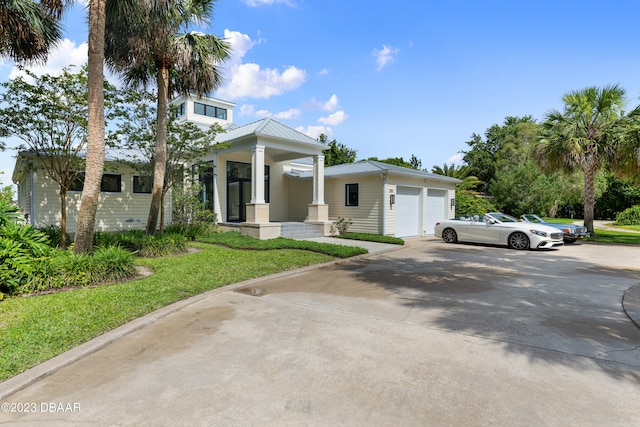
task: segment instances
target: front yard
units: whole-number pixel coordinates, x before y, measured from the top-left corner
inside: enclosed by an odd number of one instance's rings
[[[191,245],[200,252],[183,255],[139,260],[138,265],[151,269],[156,273],[145,278],[117,284],[71,290],[32,297],[14,297],[0,302],[0,382],[131,320],[187,297],[230,284],[253,278],[332,260],[332,256],[311,251],[294,249],[262,250],[238,250],[206,243],[195,243]]]

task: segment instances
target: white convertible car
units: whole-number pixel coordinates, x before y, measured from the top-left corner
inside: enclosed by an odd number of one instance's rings
[[[477,215],[440,221],[435,224],[435,235],[442,238],[447,243],[455,243],[459,241],[474,242],[504,245],[519,250],[532,248],[543,249],[549,249],[563,246],[563,234],[559,229],[541,224],[523,222],[509,215],[501,213],[488,213],[481,216]]]

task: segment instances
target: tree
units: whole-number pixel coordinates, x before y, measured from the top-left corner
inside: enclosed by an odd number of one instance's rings
[[[211,16],[215,0],[178,0],[148,1],[109,0],[107,6],[106,37],[105,53],[107,65],[124,76],[125,83],[131,87],[146,87],[153,77],[157,86],[157,119],[152,198],[146,231],[151,234],[156,231],[162,199],[166,171],[168,103],[174,92],[186,94],[193,92],[201,96],[216,89],[222,83],[218,65],[229,56],[230,45],[216,36],[192,32],[178,35],[191,24],[208,20]]]
[[[216,144],[215,139],[216,135],[225,131],[216,124],[204,130],[194,123],[178,121],[176,111],[171,109],[167,125],[167,153],[160,211],[160,233],[164,227],[164,198],[169,190],[177,183],[184,181],[183,170],[184,166],[193,162],[202,157],[215,148],[221,148],[228,143]],[[129,96],[133,112],[128,121],[122,124],[112,140],[117,140],[117,145],[127,150],[128,156],[118,159],[134,168],[143,176],[152,178],[155,152],[156,130],[156,110],[148,101],[155,100],[155,96],[146,92],[138,92],[130,91]]]
[[[441,167],[437,165],[433,166],[431,172],[437,174],[463,180],[457,185],[456,194],[456,216],[464,215],[475,214],[496,210],[488,198],[482,196],[476,189],[483,183],[477,177],[470,175],[471,168],[467,165],[447,165],[446,163]]]
[[[59,187],[59,192],[61,211],[61,247],[66,247],[66,195],[75,180],[80,178],[84,163],[81,153],[86,146],[87,126],[87,70],[85,66],[77,73],[72,73],[70,68],[64,68],[59,76],[44,75],[39,77],[28,70],[22,70],[27,74],[28,80],[22,77],[0,84],[5,90],[0,96],[0,133],[20,139],[24,143],[15,148],[22,151],[27,151],[42,164],[47,174]],[[116,97],[116,89],[105,81],[109,102]]]
[[[61,17],[64,6],[72,2],[60,0],[44,0],[37,2],[30,0],[2,0],[0,4],[0,55],[7,57],[18,62],[24,61],[29,62],[41,62],[47,59],[49,50],[62,38],[62,32],[58,22]]]
[[[106,0],[89,0],[88,67],[88,124],[85,179],[81,199],[76,230],[74,251],[76,254],[89,252],[92,248],[94,229],[104,165],[105,149],[105,128],[103,83],[104,79],[105,14]]]
[[[377,157],[371,157],[366,160],[376,161],[393,165],[413,169],[419,169],[421,166],[421,161],[413,155],[410,162],[406,161],[401,157],[382,159],[378,159]]]
[[[325,166],[331,166],[348,163],[353,163],[356,159],[357,152],[343,144],[337,142],[335,138],[331,141],[327,142],[327,137],[325,134],[321,134],[318,139],[322,143],[330,147],[322,152],[325,156],[324,163]]]
[[[554,110],[547,114],[544,125],[544,133],[539,142],[537,149],[538,162],[547,170],[560,170],[570,174],[578,167],[584,172],[584,223],[590,233],[594,232],[595,179],[597,173],[618,151],[624,139],[627,119],[623,110],[626,103],[625,91],[616,84],[599,88],[595,86],[569,92],[563,96],[564,108],[562,112]],[[609,165],[615,168],[615,164]]]

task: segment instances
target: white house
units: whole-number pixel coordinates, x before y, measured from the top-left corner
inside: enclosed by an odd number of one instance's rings
[[[352,220],[350,231],[368,232],[402,237],[431,235],[436,221],[454,216],[455,187],[459,180],[452,178],[378,162],[367,161],[324,168],[324,151],[327,146],[268,117],[242,126],[233,124],[233,103],[211,98],[189,96],[172,100],[181,118],[205,127],[217,122],[227,131],[217,136],[218,142],[226,142],[225,147],[208,153],[199,163],[205,163],[198,177],[204,188],[202,197],[207,207],[215,212],[220,223],[227,227],[237,227],[241,233],[264,239],[281,236],[283,224],[293,222],[306,223],[324,235],[329,235],[334,221],[341,217]],[[122,192],[119,198],[105,192],[99,213],[101,220],[97,222],[97,230],[113,230],[136,226],[144,227],[146,216],[122,215],[122,212],[147,211],[150,201],[133,192],[134,174],[123,167],[119,169]],[[31,223],[39,224],[46,220],[55,224],[55,205],[41,200],[44,187],[49,189],[46,197],[54,197],[55,191],[37,168],[25,169],[18,159],[13,181],[19,184],[19,207],[34,217]],[[69,230],[74,231],[75,222],[69,221]]]

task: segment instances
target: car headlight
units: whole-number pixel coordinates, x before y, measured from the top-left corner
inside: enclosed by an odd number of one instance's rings
[[[532,229],[529,231],[533,234],[543,237],[547,237],[549,235],[546,232]]]

